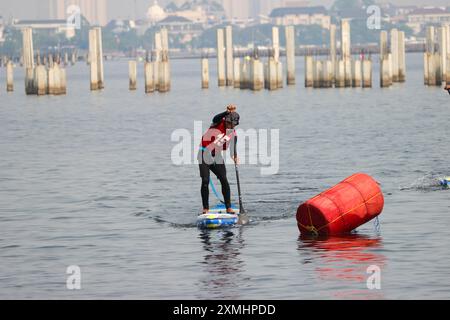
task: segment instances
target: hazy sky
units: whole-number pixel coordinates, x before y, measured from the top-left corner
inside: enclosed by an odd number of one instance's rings
[[[0,0],[0,13],[4,18],[8,18],[12,16],[16,18],[27,19],[33,19],[37,18],[38,4],[48,0]],[[144,15],[146,10],[155,0],[108,0],[108,18],[110,19],[114,17],[129,18],[134,17],[134,4],[135,2],[139,17]],[[450,5],[450,0],[391,0],[390,2],[399,5],[413,4],[416,5],[435,5],[446,6]],[[309,1],[311,5],[323,5],[328,6],[333,3],[333,0],[313,0]],[[171,0],[161,0],[157,2],[163,5],[167,3]],[[383,0],[383,2],[389,2],[389,0]],[[244,1],[251,1],[249,0],[241,0]]]

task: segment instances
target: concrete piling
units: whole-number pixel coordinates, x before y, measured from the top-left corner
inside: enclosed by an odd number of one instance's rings
[[[241,77],[240,73],[241,69],[240,63],[241,65],[241,61],[239,57],[235,57],[234,59],[233,74],[234,72],[233,79],[233,84],[234,88],[240,88],[240,81]]]
[[[47,70],[47,94],[54,95],[61,95],[66,94],[66,74],[65,69],[61,68],[59,64],[55,63],[52,67]]]
[[[6,65],[6,78],[7,88],[7,92],[13,92],[14,90],[14,84],[13,65],[12,61],[8,61]]]
[[[314,61],[312,56],[307,55],[306,57],[305,55],[305,87],[313,87],[314,79]]]
[[[313,76],[314,74],[313,83],[313,88],[321,88],[323,79],[322,80],[323,74],[323,70],[322,61],[318,60],[314,61],[314,71]]]
[[[447,26],[438,27],[437,32],[433,26],[427,26],[426,50],[424,57],[424,84],[430,86],[441,86],[443,81],[446,81],[447,73],[447,62],[448,58],[447,53]],[[437,47],[436,44],[436,33],[437,35]]]
[[[332,61],[330,60],[326,60],[323,64],[323,87],[326,88],[331,88],[333,85],[334,70]]]
[[[442,27],[439,27],[437,32],[438,38],[438,45],[439,49],[440,61],[441,77],[443,81],[446,81],[447,59],[447,43],[446,27],[444,26],[440,26]]]
[[[159,86],[158,90],[162,93],[170,91],[171,84],[170,77],[170,66],[167,52],[162,55],[162,60],[159,64]]]
[[[394,29],[391,30],[391,44],[392,64],[392,81],[394,82],[398,82],[399,78],[399,43],[398,30],[394,28]]]
[[[341,19],[341,56],[344,63],[345,87],[352,87],[352,73],[351,66],[352,68],[351,57],[351,44],[350,23],[350,19]]]
[[[351,58],[351,42],[350,25],[350,21],[347,19],[342,19],[341,24],[341,43],[342,59],[345,60],[350,60]]]
[[[233,57],[233,50],[232,31],[232,27],[228,25],[225,29],[226,39],[226,85],[229,86],[233,86],[233,81],[234,75],[233,68],[234,64]]]
[[[332,73],[333,71],[331,82],[332,80],[332,84],[333,84],[335,80],[336,64],[337,57],[336,44],[336,26],[335,24],[331,24],[330,27],[330,57],[332,65]]]
[[[264,67],[262,63],[259,59],[260,58],[254,57],[256,58],[252,58],[251,62],[250,73],[250,86],[251,90],[256,91],[258,91],[264,88]]]
[[[388,40],[388,35],[387,31],[381,31],[380,34],[380,87],[384,88],[389,87],[392,83],[393,70],[392,65],[392,55],[389,51]],[[396,44],[394,49],[398,47],[398,33],[395,31],[391,33],[391,43],[393,38],[397,39],[395,42]],[[396,57],[398,57],[398,50],[397,53]],[[391,49],[392,51],[392,46]]]
[[[281,61],[278,61],[277,63],[276,61],[277,78],[277,89],[279,89],[283,88],[283,65]]]
[[[43,95],[45,95],[49,93],[48,88],[48,73],[45,66],[44,65],[40,65],[35,68],[34,77],[35,75],[35,89],[32,94]]]
[[[154,57],[153,55],[154,61],[153,59],[154,65],[153,70],[154,74],[153,74],[155,90],[158,91],[159,89],[159,84],[160,74],[159,76],[160,68],[159,64],[160,65],[162,57],[162,37],[160,32],[156,32],[155,34],[154,41]]]
[[[279,60],[280,55],[279,36],[279,31],[278,27],[274,26],[273,28],[272,26],[272,40],[273,56],[276,62],[280,61]]]
[[[335,87],[337,88],[341,88],[345,87],[345,65],[344,60],[339,60],[338,59],[337,64],[335,79]]]
[[[225,74],[225,54],[224,49],[225,51],[224,44],[224,30],[222,29],[217,29],[217,65],[218,81],[218,85],[219,87],[224,86],[226,85]]]
[[[429,83],[429,61],[428,63],[429,55],[431,55],[427,52],[426,51],[423,55],[424,59],[423,58],[423,63],[424,69],[423,67],[424,73],[424,85],[428,85]]]
[[[354,60],[352,63],[352,87],[361,87],[361,79],[362,75],[361,64],[361,60]]]
[[[22,30],[22,44],[23,44],[21,60],[21,65],[23,65],[26,71],[25,74],[25,88],[26,94],[34,94],[35,90],[35,86],[34,77],[35,79],[34,70],[35,67],[34,60],[33,37],[31,28],[26,28]]]
[[[250,62],[251,60],[249,56],[247,56],[243,59],[243,63],[241,65],[240,76],[241,74],[240,88],[243,89],[249,89],[250,87],[249,82],[250,84]]]
[[[67,93],[67,86],[66,73],[66,69],[62,68],[60,70],[60,87],[59,94],[64,95]]]
[[[102,30],[100,27],[96,27],[95,29],[97,36],[96,35],[97,43],[96,41],[97,47],[97,57],[98,77],[98,83],[99,89],[103,89],[104,87],[104,74],[103,55],[103,51],[102,34]]]
[[[371,88],[372,86],[372,61],[370,60],[363,60],[362,65],[362,74],[363,80],[362,87],[365,88]]]
[[[382,88],[390,86],[392,82],[391,81],[391,70],[392,70],[391,66],[391,62],[389,58],[384,58],[380,60],[380,85]]]
[[[101,32],[101,28],[97,27],[89,30],[89,54],[90,76],[90,87],[92,91],[99,90],[104,88],[104,83],[103,60],[102,37]]]
[[[287,85],[295,85],[295,31],[294,26],[286,26],[285,28],[286,40],[286,57],[287,77]]]
[[[348,58],[344,60],[345,76],[345,87],[352,87],[352,60]]]
[[[426,31],[426,52],[428,52],[434,54],[435,50],[435,30],[434,26],[427,26]]]
[[[131,90],[132,91],[137,89],[137,61],[135,60],[131,60],[133,61],[129,61],[129,90]]]
[[[25,68],[26,69],[35,67],[34,59],[34,55],[33,40],[32,28],[26,28],[22,30],[23,50],[23,64]]]
[[[154,63],[150,61],[146,61],[144,64],[144,68],[145,88],[145,93],[151,93],[155,91],[154,78],[153,79],[154,73],[153,69],[154,67]]]
[[[406,60],[405,39],[405,35],[404,31],[399,31],[398,34],[398,50],[399,54],[398,61],[398,82],[405,82],[406,76]]]
[[[442,74],[442,67],[441,63],[442,63],[440,54],[439,52],[435,52],[434,57],[435,74],[436,84],[434,85],[439,86],[441,86],[443,81]]]
[[[209,87],[209,62],[207,58],[203,58],[201,61],[201,68],[202,80],[201,85],[202,89],[208,89]]]
[[[61,85],[61,78],[59,65],[55,63],[54,65],[47,70],[47,77],[48,81],[47,94],[54,95],[59,95],[60,93]]]
[[[277,64],[274,57],[270,57],[265,69],[265,88],[269,90],[276,90],[278,87],[278,79],[277,81],[278,71]]]
[[[90,88],[92,91],[99,90],[98,69],[97,62],[98,64],[97,53],[97,47],[96,43],[97,39],[95,30],[90,30],[89,33],[89,56],[90,78]]]

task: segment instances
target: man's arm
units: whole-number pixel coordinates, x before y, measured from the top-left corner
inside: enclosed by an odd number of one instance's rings
[[[212,121],[212,125],[216,125],[220,123],[224,117],[228,114],[228,111],[226,111],[224,112],[219,114],[214,117]]]

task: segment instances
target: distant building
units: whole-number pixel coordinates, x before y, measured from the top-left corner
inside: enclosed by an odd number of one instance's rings
[[[51,35],[64,33],[67,39],[73,38],[75,35],[75,27],[67,24],[67,20],[13,20],[12,25],[15,29],[21,30],[25,28],[32,28],[35,30],[46,30]]]
[[[204,29],[202,24],[193,21],[181,16],[171,15],[166,18],[158,23],[158,27],[167,28],[169,36],[171,35],[175,36],[181,44],[187,43],[191,41],[192,39],[201,35]]]
[[[5,41],[4,34],[4,23],[3,18],[4,17],[0,16],[0,43],[3,43]]]
[[[327,10],[322,6],[317,6],[313,7],[289,7],[277,8],[272,11],[269,16],[271,19],[273,24],[280,25],[320,25],[322,28],[329,29],[331,22],[331,18],[328,14]]]
[[[222,5],[225,11],[226,16],[227,20],[248,20],[250,16],[250,3],[249,1],[239,0],[222,0]]]
[[[108,23],[107,10],[107,0],[45,0],[49,4],[43,7],[48,7],[50,19],[56,19],[58,20],[67,19],[67,10],[69,6],[74,5],[79,7],[82,15],[86,18],[91,25],[95,25],[104,26]]]
[[[147,16],[146,14],[147,19],[150,24],[155,24],[164,19],[167,17],[167,14],[161,6],[159,6],[157,1],[155,1],[154,4],[149,7],[147,11]]]
[[[130,20],[114,19],[109,22],[106,26],[106,28],[110,30],[115,34],[125,33],[135,29],[137,28],[136,23],[134,20]]]
[[[437,24],[450,23],[450,7],[445,9],[446,8],[430,7],[423,8],[419,8],[414,10],[407,15],[407,25],[414,30],[415,34],[421,31],[425,25],[430,24]]]
[[[208,16],[206,12],[201,5],[191,5],[187,4],[187,3],[180,7],[177,7],[175,3],[171,3],[164,9],[155,1],[153,5],[148,8],[147,14],[147,18],[148,22],[152,25],[158,24],[165,19],[172,16],[182,17],[194,23],[198,23],[205,24],[208,22]]]
[[[197,6],[196,8],[176,11],[171,14],[173,16],[183,17],[196,23],[199,23],[204,24],[207,22],[208,18],[205,11],[204,10],[201,6]]]

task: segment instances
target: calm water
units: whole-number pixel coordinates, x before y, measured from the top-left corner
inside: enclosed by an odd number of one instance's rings
[[[437,187],[438,178],[450,174],[448,158],[450,126],[449,119],[450,97],[441,89],[422,86],[422,55],[412,54],[407,59],[407,82],[382,90],[378,88],[378,64],[374,64],[374,89],[306,90],[303,86],[303,58],[298,59],[297,86],[274,92],[252,92],[216,88],[215,71],[211,70],[211,90],[200,90],[199,61],[173,61],[173,90],[168,94],[144,95],[141,71],[138,92],[128,92],[127,62],[106,62],[106,90],[98,93],[88,92],[88,67],[81,63],[68,70],[68,95],[61,97],[28,97],[24,95],[22,70],[16,69],[16,93],[5,94],[4,69],[1,69],[0,122],[0,298],[163,299],[345,299],[450,298],[450,191]],[[261,176],[259,165],[242,165],[241,172],[244,201],[253,221],[249,226],[223,231],[201,232],[194,226],[195,218],[201,207],[199,174],[196,165],[174,166],[170,160],[172,147],[171,134],[177,127],[193,131],[194,120],[207,122],[229,102],[238,103],[242,129],[280,129],[280,169],[277,175]],[[381,231],[377,234],[371,221],[351,236],[316,240],[300,238],[295,219],[296,209],[300,203],[356,172],[367,172],[380,182],[385,196],[385,209],[380,217]],[[71,265],[81,266],[82,291],[66,290],[66,268]],[[381,290],[367,290],[367,269],[371,264],[381,267]],[[229,166],[234,200],[237,194],[233,169]]]

